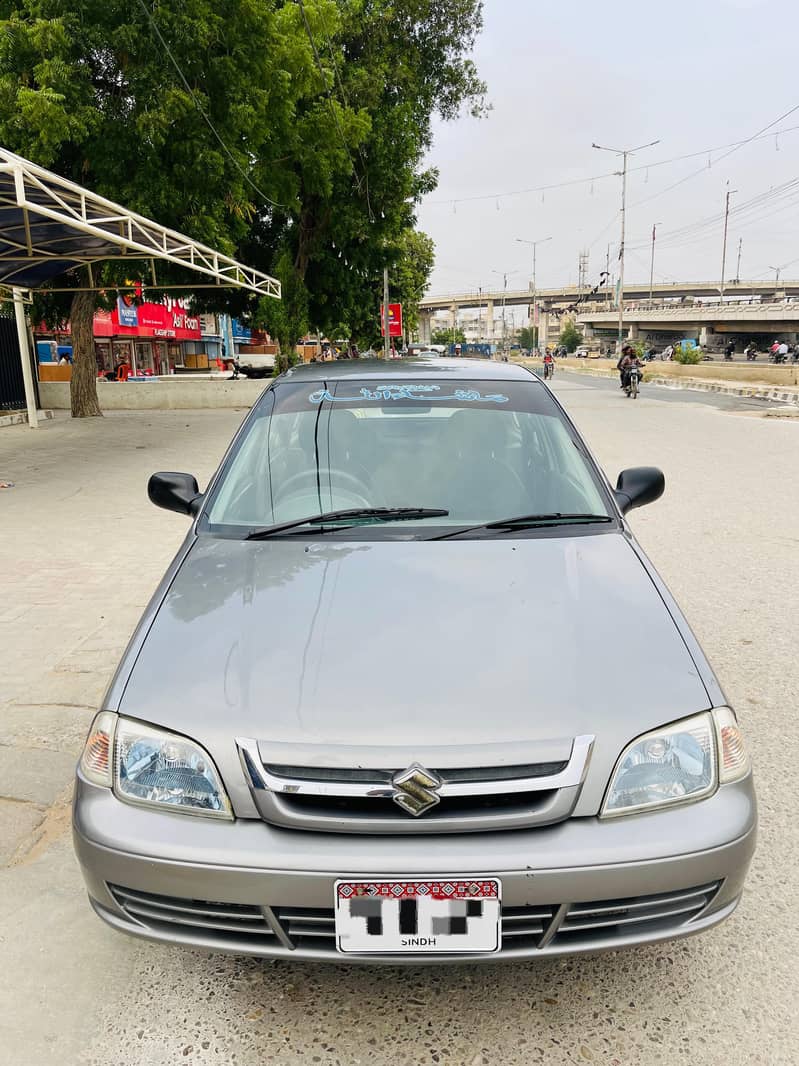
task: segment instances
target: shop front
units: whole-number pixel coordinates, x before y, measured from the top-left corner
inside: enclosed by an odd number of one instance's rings
[[[189,312],[190,297],[172,298],[167,296],[162,303],[137,303],[131,296],[120,296],[113,311],[98,310],[94,317],[94,341],[98,375],[115,376],[120,366],[127,366],[131,377],[169,375],[185,365],[188,353],[199,349],[201,336],[199,317]],[[71,346],[70,326],[68,322],[63,328],[52,332],[41,326],[36,332],[40,380],[50,379],[53,374],[56,354],[65,344]]]

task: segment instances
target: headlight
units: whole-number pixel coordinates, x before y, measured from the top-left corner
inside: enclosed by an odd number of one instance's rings
[[[94,720],[80,760],[81,771],[91,782],[113,788],[118,798],[129,803],[158,807],[179,813],[233,819],[231,805],[213,762],[199,745],[178,735],[106,712],[101,712]]]
[[[750,763],[744,747],[742,735],[732,711],[727,707],[700,714],[647,734],[637,739],[624,750],[616,765],[601,813],[601,817],[613,817],[702,799],[714,792],[719,783],[727,783],[744,777],[750,771]]]

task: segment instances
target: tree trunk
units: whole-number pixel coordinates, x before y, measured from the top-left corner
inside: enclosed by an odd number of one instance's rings
[[[72,298],[70,317],[71,333],[73,345],[73,362],[70,388],[71,410],[72,417],[79,418],[101,416],[96,387],[97,370],[94,346],[93,323],[95,308],[95,293],[79,291]]]

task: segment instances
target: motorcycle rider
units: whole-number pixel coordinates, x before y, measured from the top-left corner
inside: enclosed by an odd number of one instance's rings
[[[624,390],[629,387],[629,372],[633,365],[643,369],[643,364],[634,349],[629,345],[622,348],[622,358],[619,364],[621,375],[621,386]]]
[[[543,359],[544,367],[544,378],[552,376],[554,369],[554,358],[552,352],[547,348]]]

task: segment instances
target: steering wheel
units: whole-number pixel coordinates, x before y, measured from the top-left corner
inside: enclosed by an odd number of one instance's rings
[[[361,479],[346,471],[334,468],[330,468],[320,472],[320,485],[324,488],[328,482],[338,482],[343,490],[353,495],[359,503],[367,507],[374,506],[374,502],[369,498],[370,489]],[[295,494],[310,485],[315,489],[317,485],[317,476],[316,471],[306,470],[293,475],[280,485],[279,498],[283,499]]]

